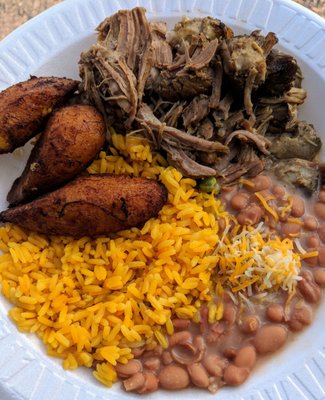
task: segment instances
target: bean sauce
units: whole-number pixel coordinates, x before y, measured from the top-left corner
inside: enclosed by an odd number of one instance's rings
[[[301,271],[297,281],[296,294],[288,302],[288,292],[281,290],[264,295],[258,300],[248,305],[244,303],[230,290],[223,293],[223,315],[216,321],[210,324],[207,304],[202,306],[198,324],[186,319],[176,318],[172,320],[174,333],[168,337],[168,344],[167,348],[149,346],[134,350],[134,359],[125,364],[117,364],[116,370],[123,383],[125,390],[140,393],[148,393],[161,388],[168,390],[180,390],[192,386],[215,392],[224,385],[237,386],[246,381],[257,363],[264,355],[274,353],[281,350],[291,336],[303,330],[312,323],[313,313],[322,296],[322,289],[325,285],[325,191],[321,191],[315,198],[307,199],[302,195],[292,193],[282,185],[266,175],[260,175],[255,178],[225,189],[221,193],[221,198],[227,210],[235,216],[239,224],[255,226],[262,222],[268,227],[269,234],[292,240],[295,252],[301,254]],[[221,234],[227,226],[221,219],[219,227]]]

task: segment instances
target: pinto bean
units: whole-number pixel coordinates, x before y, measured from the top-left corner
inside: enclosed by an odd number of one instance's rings
[[[263,354],[277,351],[286,342],[288,334],[287,330],[283,325],[268,324],[261,327],[257,332],[253,342],[256,349],[258,353]]]
[[[210,331],[206,337],[206,341],[209,343],[213,343],[217,342],[224,333],[225,331],[225,324],[222,322],[216,322],[210,326]]]
[[[284,187],[280,185],[274,185],[272,189],[272,193],[278,198],[283,198],[286,192]]]
[[[325,191],[321,191],[319,194],[319,197],[318,198],[320,202],[325,203]]]
[[[235,305],[231,304],[227,304],[224,306],[223,319],[224,321],[230,325],[232,325],[235,323],[236,319],[237,309]]]
[[[202,335],[198,335],[194,337],[192,344],[191,342],[181,343],[173,347],[171,351],[171,355],[174,360],[180,364],[187,365],[193,364],[201,361],[204,355],[206,348],[205,340]]]
[[[173,319],[172,321],[174,328],[175,331],[181,331],[188,330],[188,329],[190,325],[190,320],[182,319]]]
[[[218,233],[221,234],[223,233],[226,227],[226,222],[223,218],[219,218],[217,219],[218,227]]]
[[[274,199],[274,196],[270,190],[263,190],[259,192],[268,202],[268,199]],[[253,199],[254,200],[256,201],[256,196],[254,196]]]
[[[247,206],[249,198],[249,196],[247,193],[243,192],[238,192],[240,193],[237,193],[231,198],[230,203],[231,207],[235,210],[241,210]]]
[[[151,357],[149,358],[144,360],[143,363],[144,367],[150,370],[156,370],[160,368],[160,359],[157,357]]]
[[[205,341],[202,335],[198,335],[194,337],[193,342],[194,347],[196,348],[198,352],[204,352],[206,349]]]
[[[145,345],[145,348],[146,352],[155,351],[160,351],[161,346],[159,345],[158,345],[157,341],[153,340],[151,341]]]
[[[314,281],[312,277],[309,273],[305,272],[300,275],[304,278],[298,282],[298,287],[302,295],[307,302],[314,304],[319,302],[321,297],[321,290],[319,286]]]
[[[144,352],[143,354],[143,358],[148,358],[157,356],[161,356],[163,352],[163,350],[162,346],[158,345],[156,345],[152,350]]]
[[[238,351],[236,356],[234,360],[234,364],[238,367],[246,367],[250,369],[252,369],[254,366],[256,362],[256,351],[254,347],[252,346],[244,346]]]
[[[136,391],[140,394],[149,393],[156,391],[158,389],[159,381],[157,377],[154,373],[145,371],[143,374],[144,376],[144,385],[139,389]]]
[[[256,192],[264,190],[266,190],[272,187],[272,182],[271,178],[265,175],[259,175],[252,179],[252,183],[255,185],[251,187],[249,187],[249,190]]]
[[[309,325],[312,321],[312,312],[310,308],[306,305],[299,306],[301,307],[296,306],[293,311],[289,321],[289,328],[293,331],[298,332],[296,331],[301,331],[305,326]]]
[[[266,310],[266,316],[270,321],[275,322],[282,322],[284,319],[284,309],[282,305],[273,303],[269,305]]]
[[[314,211],[315,213],[319,218],[324,220],[325,218],[325,203],[321,202],[317,202],[314,206]]]
[[[187,368],[191,380],[194,385],[198,387],[205,388],[209,386],[209,378],[208,374],[206,370],[201,363],[193,363],[195,364],[188,365]]]
[[[115,369],[118,375],[125,378],[135,374],[142,371],[142,364],[139,360],[135,359],[131,359],[125,364],[117,363],[115,367]]]
[[[198,362],[201,361],[206,351],[206,344],[204,339],[202,335],[198,335],[194,337],[193,344],[197,351],[196,353],[197,355],[197,360]]]
[[[323,224],[319,227],[318,232],[318,234],[320,239],[324,244],[325,242],[325,224]]]
[[[305,211],[305,203],[303,199],[301,197],[297,196],[293,196],[292,199],[291,215],[294,217],[301,217],[304,215]]]
[[[309,257],[304,259],[304,260],[307,264],[311,266],[315,266],[318,265],[319,261],[319,257],[317,256],[312,256],[314,257]],[[307,252],[309,253],[311,252],[318,251],[318,248],[307,248]]]
[[[221,377],[225,368],[227,365],[227,360],[215,354],[207,354],[204,358],[202,362],[205,368],[208,372],[210,375],[215,376]]]
[[[283,236],[286,237],[291,237],[297,235],[301,233],[301,225],[297,223],[291,222],[286,222],[284,223],[283,223],[281,228]]]
[[[318,226],[318,222],[316,218],[313,216],[306,216],[303,221],[304,223],[304,228],[307,230],[312,231],[316,230]]]
[[[141,357],[145,350],[144,347],[140,347],[142,348],[136,348],[132,349],[132,353],[134,356],[134,358],[138,358]]]
[[[237,354],[237,350],[233,347],[226,347],[223,351],[223,355],[227,358],[229,359],[233,359],[236,355]]]
[[[169,337],[169,346],[172,347],[179,344],[183,344],[187,342],[191,342],[192,340],[192,334],[188,331],[180,331],[173,334],[173,335]]]
[[[277,222],[273,215],[272,215],[268,213],[267,214],[265,218],[265,221],[267,226],[272,229],[275,229],[277,225]]]
[[[227,366],[224,372],[224,380],[228,385],[232,386],[236,386],[241,384],[248,378],[250,370],[247,368],[239,367],[232,364],[228,365],[230,366]]]
[[[160,384],[164,389],[174,390],[178,390],[186,388],[190,384],[190,380],[188,372],[184,368],[174,365],[169,365],[163,368],[162,368],[158,376]]]
[[[319,237],[317,233],[315,233],[306,237],[306,245],[311,248],[315,248],[319,247],[321,243]]]
[[[256,332],[260,325],[260,322],[257,316],[252,315],[250,316],[246,316],[239,324],[239,328],[242,332],[247,333],[247,334]]]
[[[198,350],[194,344],[188,342],[174,346],[171,350],[171,355],[174,361],[175,361],[180,364],[185,365],[189,365],[195,362],[199,362],[202,358],[203,356],[203,352]]]
[[[313,270],[313,276],[315,281],[319,286],[324,287],[325,287],[325,270],[321,268],[316,268],[318,269]]]
[[[225,291],[223,295],[223,300],[225,303],[230,302],[232,302],[232,297],[230,296],[228,291]]]
[[[237,188],[234,186],[222,186],[222,189],[221,187],[222,192],[226,193],[230,193],[234,191]]]
[[[164,365],[168,365],[172,363],[173,361],[173,359],[171,353],[168,351],[164,351],[162,355],[162,361]]]
[[[239,224],[244,225],[254,225],[258,223],[261,219],[264,213],[264,212],[261,207],[260,207],[255,203],[250,203],[249,205],[242,210],[241,211],[237,216],[237,220]]]
[[[282,223],[287,221],[290,215],[289,216],[289,212],[285,212],[284,214],[280,213],[279,214],[279,221],[282,222]]]
[[[325,266],[325,247],[322,247],[318,248],[318,258],[319,266]]]
[[[139,372],[138,372],[127,379],[123,381],[123,385],[125,390],[128,391],[135,391],[139,390],[144,386],[145,382],[145,378],[143,373]]]

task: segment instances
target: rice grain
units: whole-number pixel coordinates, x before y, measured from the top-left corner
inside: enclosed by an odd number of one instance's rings
[[[157,217],[146,222],[142,228],[133,228],[108,237],[93,239],[86,237],[77,240],[71,237],[45,237],[10,224],[0,227],[0,279],[3,295],[14,305],[9,314],[20,330],[37,334],[47,347],[48,354],[62,359],[64,369],[75,369],[79,366],[95,368],[94,377],[109,387],[117,378],[114,368],[117,362],[125,363],[133,357],[132,348],[143,346],[152,347],[158,343],[165,349],[168,344],[167,336],[173,333],[172,318],[198,319],[198,310],[203,302],[211,302],[213,295],[211,276],[218,257],[212,254],[218,242],[218,218],[230,218],[214,195],[198,192],[194,179],[183,178],[180,172],[168,166],[162,156],[151,151],[149,145],[145,140],[134,135],[124,136],[112,132],[112,146],[109,153],[102,152],[87,170],[91,173],[123,173],[161,180],[168,190],[168,201]],[[214,318],[216,312],[214,307],[209,314],[210,321]]]

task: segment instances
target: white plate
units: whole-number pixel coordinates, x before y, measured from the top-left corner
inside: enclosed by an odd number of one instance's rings
[[[171,25],[183,15],[196,16],[213,15],[231,26],[238,33],[259,29],[276,32],[280,40],[280,47],[296,56],[305,75],[304,86],[308,91],[308,98],[299,115],[313,123],[325,138],[325,117],[323,100],[325,91],[325,21],[310,11],[288,0],[111,0],[66,0],[25,24],[0,43],[0,90],[14,83],[28,78],[30,74],[78,77],[78,64],[79,54],[95,41],[94,29],[101,20],[120,9],[141,5],[146,6],[149,18],[167,20]],[[57,359],[47,357],[40,342],[31,335],[20,334],[7,316],[8,305],[2,297],[0,303],[0,400],[20,400],[95,400],[113,399],[126,400],[140,397],[120,391],[118,383],[113,389],[107,389],[96,382],[89,371],[80,369],[74,372],[65,372]],[[197,400],[214,398],[228,400],[321,399],[325,399],[325,335],[323,330],[325,325],[325,300],[320,308],[311,327],[307,329],[283,350],[269,359],[254,371],[250,379],[240,387],[223,389],[213,396],[203,391],[191,390],[176,393],[160,392],[143,397],[147,399],[167,399],[171,394],[176,400],[196,396]],[[5,155],[0,157],[0,209],[6,208],[5,196],[14,178],[20,174],[28,154],[28,147],[22,156]]]

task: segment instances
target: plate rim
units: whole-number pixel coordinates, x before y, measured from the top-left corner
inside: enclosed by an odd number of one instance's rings
[[[93,7],[95,3],[103,9],[109,3],[112,10],[122,8],[129,8],[138,5],[146,7],[149,16],[151,9],[166,10],[166,3],[172,0],[64,0],[39,14],[23,24],[8,35],[0,42],[0,91],[16,82],[18,78],[22,80],[27,78],[27,73],[31,68],[36,69],[42,62],[46,53],[41,49],[42,45],[41,41],[33,29],[42,23],[46,26],[54,18],[60,16],[66,18],[65,11],[74,7],[86,9],[92,13],[92,17],[96,17],[96,9]],[[295,14],[305,18],[307,22],[311,22],[317,25],[319,29],[324,31],[325,37],[325,19],[320,16],[313,11],[292,0],[264,0],[264,4],[271,4],[273,8],[279,6],[284,6]],[[183,9],[182,14],[184,14],[184,8],[194,9],[200,13],[204,14],[201,9],[205,2],[211,4],[211,9],[216,5],[224,3],[223,7],[226,9],[229,4],[238,8],[243,4],[252,5],[249,0],[204,0],[204,3],[197,0],[173,0],[173,3],[177,4]],[[22,37],[32,46],[35,54],[29,58],[29,61],[22,61],[19,53],[23,47],[20,44]],[[47,50],[53,54],[61,47],[62,37],[57,36]],[[11,74],[5,66],[9,64],[14,65],[16,69],[16,75]],[[252,10],[257,9],[262,0],[252,0],[253,3]],[[325,57],[321,65],[316,68],[322,73],[325,69]],[[76,40],[75,32],[70,32],[70,45]],[[89,30],[85,25],[78,34],[80,35],[89,33]],[[288,40],[284,39],[287,44],[294,43],[292,38]],[[223,15],[216,15],[217,19]],[[7,75],[7,79],[1,78]]]

